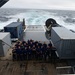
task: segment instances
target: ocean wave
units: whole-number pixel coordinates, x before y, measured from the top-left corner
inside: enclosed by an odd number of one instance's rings
[[[64,20],[66,23],[70,23],[74,24],[75,23],[75,19],[71,18],[67,18]]]
[[[21,22],[22,21],[24,17],[25,19],[25,24],[28,25],[45,25],[46,20],[50,18],[52,18],[56,20],[58,24],[59,24],[67,28],[67,29],[71,29],[75,30],[75,24],[74,26],[75,22],[75,13],[74,15],[75,11],[61,11],[55,10],[57,11],[53,10],[55,11],[51,10],[24,10],[26,9],[21,10],[21,9],[16,10],[12,9],[14,10],[8,9],[9,10],[5,9],[7,10],[3,10],[2,9],[3,13],[0,13],[0,25],[1,23],[0,28],[2,28],[6,25],[14,21],[18,21],[17,20],[19,17]]]
[[[11,19],[13,18],[8,17],[10,18],[6,17],[0,16],[0,22],[6,22],[10,20]]]

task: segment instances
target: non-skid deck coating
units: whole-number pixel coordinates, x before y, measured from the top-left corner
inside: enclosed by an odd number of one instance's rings
[[[40,62],[36,61],[22,61],[24,62],[20,61],[22,62],[18,61],[0,61],[0,75],[56,75],[56,73],[55,66],[53,64]]]
[[[64,62],[60,63],[54,63],[53,65],[53,63],[40,60],[36,61],[37,60],[32,60],[28,61],[30,60],[26,61],[13,61],[12,58],[12,49],[9,49],[6,56],[4,57],[0,57],[0,75],[57,75],[56,68],[57,67],[65,66],[68,65]]]

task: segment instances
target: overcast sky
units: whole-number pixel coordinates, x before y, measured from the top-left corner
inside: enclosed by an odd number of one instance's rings
[[[40,9],[64,9],[71,10],[75,10],[75,0],[8,0],[10,1],[6,3],[3,7],[4,8],[27,8]]]

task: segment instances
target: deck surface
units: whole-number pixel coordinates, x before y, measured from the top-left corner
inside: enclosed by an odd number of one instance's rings
[[[24,62],[20,61],[0,61],[0,75],[56,75],[56,71],[54,65],[53,64],[40,62],[34,61],[22,61]]]
[[[64,63],[54,63],[56,64],[51,63],[38,60],[39,61],[34,60],[26,61],[13,61],[12,58],[12,49],[9,49],[6,56],[4,57],[0,57],[0,75],[57,75],[56,72],[56,67],[65,66],[66,66],[66,65],[65,61]]]

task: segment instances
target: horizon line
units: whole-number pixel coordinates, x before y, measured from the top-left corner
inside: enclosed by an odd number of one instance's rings
[[[57,9],[51,8],[53,9],[49,8],[51,9],[47,8],[43,9],[45,8],[14,8],[10,7],[12,8],[8,7],[3,7],[1,8],[0,9],[26,9],[33,10],[31,9],[36,10],[60,10],[71,11],[75,11],[75,9],[70,9],[72,10],[68,9],[59,9],[55,8]]]

